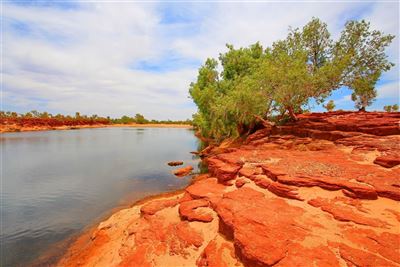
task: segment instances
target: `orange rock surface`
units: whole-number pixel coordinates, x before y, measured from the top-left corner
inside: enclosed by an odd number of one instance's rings
[[[193,169],[193,167],[189,165],[188,166],[181,168],[178,169],[173,171],[173,174],[179,177],[181,177],[189,175]]]
[[[154,200],[120,211],[99,225],[92,238],[84,244],[76,242],[57,266],[264,266],[400,266],[400,144],[399,113],[372,113],[331,112],[300,115],[297,122],[280,126],[261,129],[248,137],[240,146],[230,147],[208,148],[205,160],[209,165],[209,175],[201,175],[183,193]]]

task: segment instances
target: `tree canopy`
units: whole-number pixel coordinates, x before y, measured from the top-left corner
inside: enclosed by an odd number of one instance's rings
[[[248,47],[236,48],[232,45],[227,45],[228,51],[220,54],[218,59],[209,58],[199,69],[196,81],[190,84],[189,93],[198,108],[198,113],[193,116],[195,126],[199,129],[202,136],[219,140],[229,137],[236,137],[251,132],[260,121],[275,119],[279,122],[287,119],[296,120],[296,114],[302,112],[308,105],[311,99],[319,103],[323,103],[333,90],[346,86],[353,91],[353,99],[357,108],[364,110],[376,96],[375,85],[382,73],[390,69],[394,65],[386,59],[385,49],[391,42],[395,36],[386,35],[379,31],[370,31],[370,24],[364,21],[351,21],[347,22],[338,40],[333,41],[326,24],[317,18],[313,19],[301,29],[290,29],[286,38],[273,43],[271,47],[264,47],[258,42]]]

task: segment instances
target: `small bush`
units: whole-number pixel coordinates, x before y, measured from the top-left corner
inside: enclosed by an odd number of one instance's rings
[[[331,100],[325,105],[322,106],[329,112],[333,111],[335,108],[336,107],[333,100]]]

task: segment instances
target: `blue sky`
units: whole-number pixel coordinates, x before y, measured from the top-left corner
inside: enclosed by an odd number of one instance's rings
[[[95,114],[114,117],[139,113],[153,119],[187,119],[196,111],[196,107],[188,97],[188,85],[196,79],[197,70],[207,57],[217,57],[219,53],[226,51],[225,44],[230,43],[237,47],[246,46],[259,41],[265,46],[286,36],[288,27],[301,27],[314,16],[326,22],[334,38],[338,37],[346,21],[352,19],[365,19],[371,22],[372,27],[395,35],[399,35],[399,4],[395,2],[285,2],[244,3],[232,2],[192,2],[76,1],[3,1],[3,55],[2,109],[15,111],[23,113],[34,109],[54,113],[74,114],[77,110],[84,114]],[[399,103],[399,41],[397,37],[387,51],[390,59],[397,66],[383,75],[377,86],[378,97],[369,110],[381,110],[383,105]],[[334,92],[329,99],[335,100],[338,109],[354,109],[349,89],[343,88]],[[323,110],[321,106],[314,105],[312,110],[319,111]]]

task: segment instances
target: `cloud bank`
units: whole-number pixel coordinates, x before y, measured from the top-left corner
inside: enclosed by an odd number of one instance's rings
[[[95,114],[114,117],[139,113],[154,119],[188,119],[197,109],[188,96],[188,85],[196,78],[197,70],[207,57],[217,57],[220,52],[226,51],[225,44],[230,43],[237,47],[244,46],[260,41],[264,45],[270,45],[275,40],[286,37],[288,26],[301,27],[314,16],[326,21],[333,37],[337,37],[348,19],[365,19],[371,22],[373,28],[397,35],[399,31],[399,6],[398,2],[370,3],[353,2],[321,3],[300,2],[290,3],[231,3],[227,2],[211,3],[195,3],[91,2],[25,2],[3,2],[2,26],[3,40],[3,64],[2,109],[26,112],[33,109],[55,113],[73,114],[77,111],[86,114]],[[399,55],[398,36],[388,50],[389,59],[397,65],[389,72],[384,74],[378,86],[378,99],[371,108],[380,110],[384,104],[391,104],[399,101],[399,79],[398,75]],[[344,89],[334,93],[331,98],[337,100],[337,108],[352,109],[352,101],[344,101],[349,92]]]

